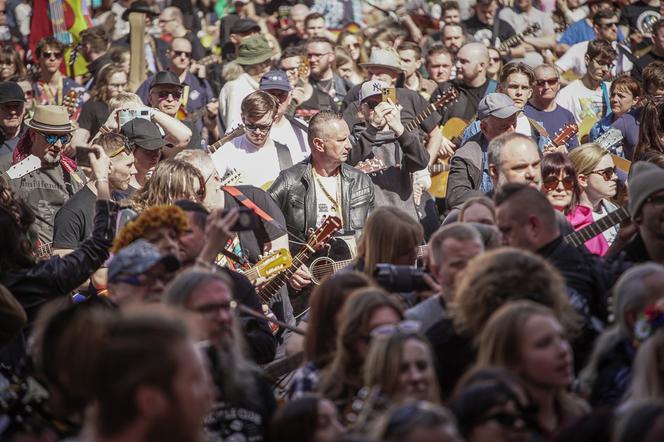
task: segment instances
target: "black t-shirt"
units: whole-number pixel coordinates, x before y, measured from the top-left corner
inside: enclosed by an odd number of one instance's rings
[[[457,89],[460,94],[459,98],[454,102],[441,111],[443,124],[453,117],[457,117],[469,121],[475,117],[477,112],[479,101],[486,95],[488,86],[492,83],[488,80],[484,85],[477,87],[471,87],[466,85],[461,81],[456,80],[443,83],[432,93],[432,102],[439,98],[443,93],[453,87]]]
[[[110,115],[110,111],[107,103],[93,99],[88,101],[83,105],[80,116],[78,121],[81,128],[88,130],[91,138],[95,136],[101,127],[106,121]]]
[[[287,234],[284,215],[276,204],[266,192],[254,186],[241,185],[236,187],[249,199],[256,205],[272,217],[275,222],[269,222],[259,217],[260,221],[258,229],[251,231],[246,231],[238,232],[241,246],[244,254],[251,263],[256,263],[259,259],[259,255],[263,254],[265,244]],[[232,196],[225,191],[225,208],[236,208],[243,205]]]
[[[651,6],[642,1],[638,1],[630,5],[625,6],[621,8],[620,23],[622,25],[627,26],[632,30],[637,30],[642,33],[650,33],[649,30],[652,29],[652,25],[659,19],[659,8],[655,6]]]
[[[496,44],[495,37],[493,34],[493,26],[482,22],[474,15],[470,18],[464,21],[463,24],[468,32],[475,41],[483,43],[488,46],[492,47]],[[508,38],[513,36],[517,33],[512,26],[507,22],[497,17],[494,19],[498,20],[498,27],[497,36],[501,42],[506,40]]]
[[[63,207],[56,214],[54,223],[53,248],[58,249],[77,249],[84,240],[91,236],[94,223],[95,208],[96,196],[88,186],[85,186],[65,203]]]
[[[657,55],[651,50],[642,56],[643,57],[638,58],[631,72],[632,77],[638,81],[642,82],[642,75],[643,69],[651,63],[655,61],[664,61],[664,57]]]
[[[402,105],[401,116],[401,121],[405,124],[415,119],[417,115],[427,108],[429,104],[418,92],[409,90],[404,88],[396,88],[397,104]],[[346,95],[343,104],[345,105],[343,113],[344,118],[350,127],[352,127],[359,123],[364,122],[359,113],[358,101],[361,85],[357,85],[352,87]],[[427,134],[437,127],[439,121],[441,116],[438,112],[434,112],[420,124],[420,128]]]

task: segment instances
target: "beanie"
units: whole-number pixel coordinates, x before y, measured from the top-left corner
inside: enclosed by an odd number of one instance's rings
[[[651,163],[640,161],[633,164],[630,171],[630,177],[628,181],[629,209],[632,219],[636,216],[648,197],[657,192],[664,190],[664,169],[661,168]]]

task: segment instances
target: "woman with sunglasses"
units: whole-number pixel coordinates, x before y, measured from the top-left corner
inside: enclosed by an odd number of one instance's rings
[[[567,218],[574,230],[578,230],[604,217],[618,208],[610,199],[616,197],[618,176],[611,155],[595,143],[587,143],[576,148],[569,154],[569,158],[577,174],[576,182],[579,190],[578,204],[573,207],[568,211]],[[594,254],[601,256],[605,255],[618,234],[618,228],[615,226],[596,236],[585,243],[588,250]]]
[[[524,385],[517,377],[506,369],[494,367],[487,367],[471,372],[459,382],[451,402],[451,408],[459,420],[459,429],[466,442],[529,442],[533,440],[533,434],[537,427],[537,423],[534,419],[536,409],[532,404]]]
[[[544,156],[541,163],[542,175],[542,191],[555,209],[566,214],[579,203],[580,189],[577,183],[577,176],[576,171],[568,156],[560,152],[554,152]]]
[[[482,368],[493,366],[501,367],[517,375],[522,381],[537,407],[536,420],[544,436],[550,436],[567,423],[589,411],[588,405],[582,400],[566,391],[574,381],[573,360],[572,351],[560,318],[554,311],[538,303],[525,300],[508,302],[491,316],[480,336],[478,350],[477,367]]]
[[[323,371],[318,389],[320,393],[334,402],[340,413],[342,422],[347,423],[355,419],[356,415],[351,408],[357,394],[363,385],[362,372],[372,338],[371,332],[378,327],[397,324],[404,319],[402,309],[398,301],[382,289],[372,288],[365,288],[354,292],[346,302],[340,313],[342,319],[337,336],[336,351],[333,359],[328,367]]]

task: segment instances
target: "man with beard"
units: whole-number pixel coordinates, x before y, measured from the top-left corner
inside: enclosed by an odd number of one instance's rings
[[[330,41],[323,37],[313,37],[308,40],[306,46],[307,56],[309,60],[310,72],[309,81],[313,88],[313,93],[311,97],[298,106],[298,110],[340,111],[342,101],[352,86],[345,80],[335,74],[333,69],[335,56],[334,49]]]
[[[96,182],[92,179],[84,187],[65,203],[56,215],[55,219],[53,243],[54,254],[65,255],[78,248],[83,241],[91,236],[94,222],[94,202],[96,198]],[[104,133],[96,139],[95,144],[99,145],[110,159],[111,165],[108,178],[113,199],[117,201],[125,196],[132,178],[136,173],[135,161],[133,153],[133,149],[126,138],[116,133]]]
[[[0,170],[6,171],[13,165],[34,155],[37,169],[28,172],[24,172],[10,180],[10,184],[18,196],[24,198],[36,215],[35,227],[42,245],[52,243],[55,213],[83,186],[82,176],[76,170],[76,164],[63,154],[64,147],[69,144],[74,127],[71,123],[66,108],[48,105],[46,106],[37,106],[33,118],[25,123],[28,129],[21,138],[13,154],[0,157]]]
[[[240,440],[263,441],[267,439],[271,417],[276,409],[276,404],[271,385],[262,379],[260,369],[248,361],[242,350],[241,335],[233,313],[234,305],[231,280],[225,274],[193,270],[181,274],[172,283],[164,296],[165,302],[172,305],[180,306],[196,315],[200,325],[201,339],[207,342],[207,349],[213,379],[218,389],[217,397],[212,410],[205,420],[205,430],[210,440]]]
[[[441,40],[442,44],[446,47],[453,56],[455,56],[466,41],[466,37],[464,33],[463,27],[459,24],[447,24],[441,32]]]
[[[143,312],[123,315],[108,323],[106,338],[99,348],[99,365],[95,373],[94,396],[96,407],[86,423],[93,440],[97,442],[125,441],[144,442],[152,441],[173,442],[197,442],[202,440],[201,429],[204,417],[210,409],[214,388],[203,356],[189,332],[183,320],[173,315]]]
[[[16,82],[2,82],[0,85],[0,128],[1,132],[0,137],[0,157],[8,156],[13,153],[23,132],[23,121],[25,114],[25,108],[26,98],[22,88]]]

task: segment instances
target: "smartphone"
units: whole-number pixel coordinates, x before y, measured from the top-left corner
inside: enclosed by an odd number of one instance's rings
[[[259,217],[254,212],[254,211],[246,207],[238,207],[239,215],[238,219],[231,229],[233,231],[246,231],[253,230],[258,228],[259,222]],[[231,209],[224,209],[222,213],[224,217]]]
[[[87,167],[91,167],[90,159],[88,154],[92,153],[96,156],[97,154],[95,150],[89,147],[83,146],[77,146],[76,151],[75,160],[78,166]]]
[[[141,118],[151,120],[151,113],[149,109],[125,109],[118,112],[118,123],[120,128],[132,120],[137,118]]]
[[[391,102],[391,104],[397,104],[396,88],[392,87],[388,87],[390,88],[383,88],[382,93],[382,101],[385,102]]]

